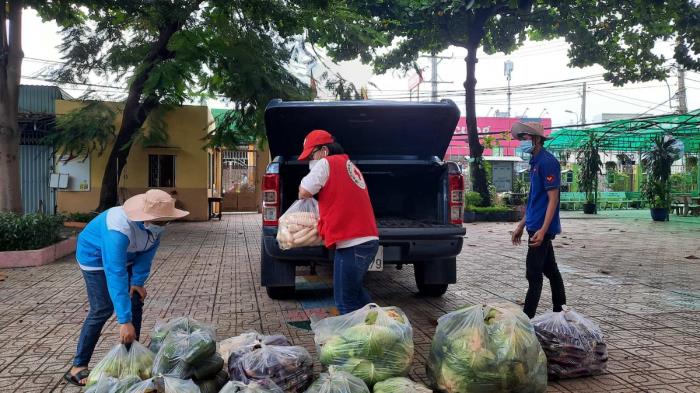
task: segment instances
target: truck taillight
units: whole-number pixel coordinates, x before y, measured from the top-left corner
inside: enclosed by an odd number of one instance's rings
[[[262,186],[263,202],[263,225],[270,226],[274,226],[278,225],[279,209],[279,174],[266,174],[263,178]]]
[[[464,195],[464,182],[462,174],[449,174],[449,192],[450,222],[453,224],[457,224],[461,225],[463,223]]]

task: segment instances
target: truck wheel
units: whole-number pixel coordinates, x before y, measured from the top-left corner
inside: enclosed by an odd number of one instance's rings
[[[430,297],[439,297],[445,294],[448,288],[448,284],[417,284],[418,289],[420,295]]]
[[[266,287],[266,291],[268,295],[272,299],[281,300],[293,298],[295,294],[295,286],[285,286],[283,287]]]
[[[280,260],[269,255],[266,251],[263,243],[261,246],[261,283],[266,289],[268,296],[273,299],[288,299],[293,297],[295,293],[295,274],[296,268],[293,261],[286,261]]]

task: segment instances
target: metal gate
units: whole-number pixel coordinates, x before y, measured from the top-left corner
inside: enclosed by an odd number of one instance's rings
[[[25,213],[30,213],[41,212],[49,214],[55,214],[55,192],[49,186],[49,175],[53,164],[51,147],[42,145],[20,145],[20,167],[21,191],[23,208]]]
[[[257,152],[253,145],[249,146],[242,146],[235,150],[227,150],[222,152],[222,182],[224,194],[222,204],[223,211],[258,211],[259,199],[257,190],[258,186],[256,176]]]

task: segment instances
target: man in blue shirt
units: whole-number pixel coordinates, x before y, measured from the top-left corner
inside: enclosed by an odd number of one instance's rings
[[[526,212],[524,216],[512,234],[512,241],[515,246],[521,244],[521,239],[524,229],[528,231],[529,238],[526,262],[526,275],[529,285],[524,306],[524,312],[532,319],[535,315],[541,294],[543,282],[543,275],[547,277],[550,283],[552,293],[553,311],[557,312],[561,311],[566,302],[565,290],[562,278],[556,263],[552,241],[561,231],[559,212],[560,165],[557,159],[550,153],[544,149],[544,142],[546,138],[543,127],[540,123],[514,123],[510,134],[521,141],[522,152],[531,154],[530,165],[530,188]]]
[[[103,327],[112,314],[116,313],[121,342],[127,344],[139,339],[141,324],[143,301],[147,294],[144,286],[149,275],[152,261],[160,244],[160,235],[169,221],[183,217],[190,213],[175,208],[175,200],[165,191],[154,189],[128,199],[123,206],[114,207],[105,211],[92,220],[78,236],[76,258],[85,282],[89,309],[88,314],[81,330],[73,365],[64,375],[64,379],[73,385],[84,386],[89,373],[87,368]]]

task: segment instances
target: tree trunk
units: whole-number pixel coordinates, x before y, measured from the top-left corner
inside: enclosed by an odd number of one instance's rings
[[[0,211],[10,211],[22,214],[19,153],[20,149],[20,132],[17,120],[18,112],[19,87],[21,75],[21,66],[23,55],[21,44],[21,13],[23,5],[20,0],[0,1],[0,159]],[[5,14],[9,3],[9,15]],[[7,24],[8,19],[10,23],[8,32]]]
[[[157,107],[160,98],[151,95],[142,101],[145,83],[156,65],[164,60],[174,57],[175,54],[167,49],[168,41],[183,26],[180,20],[169,24],[162,29],[158,38],[152,45],[147,56],[144,60],[145,65],[136,76],[130,86],[128,96],[126,100],[122,116],[122,123],[117,137],[111,150],[102,180],[99,204],[96,210],[100,212],[118,205],[118,184],[123,169],[126,165],[134,135],[138,132],[153,109]]]
[[[470,158],[470,166],[472,190],[478,192],[481,196],[483,206],[490,206],[492,201],[490,196],[487,177],[485,168],[483,164],[483,151],[484,149],[479,140],[476,115],[475,102],[475,88],[476,84],[475,71],[477,60],[477,52],[479,45],[480,39],[473,38],[467,46],[468,55],[465,59],[467,75],[466,80],[464,83],[465,91],[466,121],[467,127]]]

